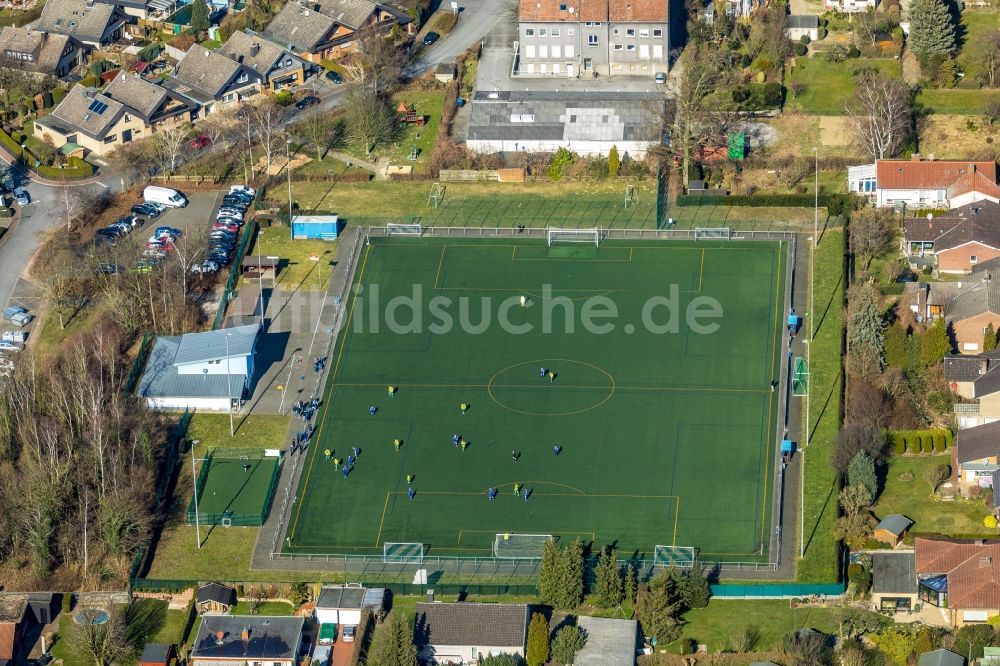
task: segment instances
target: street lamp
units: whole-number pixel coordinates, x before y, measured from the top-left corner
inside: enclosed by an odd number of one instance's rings
[[[196,528],[197,548],[200,549],[202,544],[200,533],[200,525],[198,499],[198,494],[197,479],[195,469],[194,441],[191,444],[191,457],[192,471],[194,508]]]
[[[814,224],[813,245],[814,249],[818,243],[818,147],[813,145],[814,159],[814,176],[815,180],[814,185]]]
[[[290,161],[289,152],[291,143],[292,143],[290,138],[286,138],[286,171],[288,195],[288,212],[290,236],[290,240],[293,240],[292,223],[292,198],[290,174]]]
[[[261,242],[263,234],[263,230],[258,228],[256,241],[258,261],[259,289],[260,309],[261,324],[263,327],[264,321],[264,306],[263,283],[263,268],[261,260]]]

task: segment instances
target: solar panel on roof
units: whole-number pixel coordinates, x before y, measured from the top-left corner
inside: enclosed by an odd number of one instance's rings
[[[107,104],[99,100],[93,100],[88,108],[88,110],[96,112],[98,114],[103,114],[107,110],[108,106]]]

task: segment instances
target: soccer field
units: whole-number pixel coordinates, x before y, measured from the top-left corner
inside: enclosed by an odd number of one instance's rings
[[[258,526],[263,524],[270,500],[269,494],[276,481],[278,457],[263,457],[260,452],[247,451],[217,450],[210,453],[208,459],[202,462],[199,474],[198,515],[201,524],[220,524],[225,520],[236,526]],[[195,524],[195,506],[193,497],[188,506],[188,524]]]
[[[787,243],[738,241],[634,242],[548,246],[544,241],[401,238],[377,238],[362,249],[345,323],[329,362],[331,369],[313,443],[307,453],[284,551],[382,555],[384,542],[422,542],[427,555],[490,556],[498,533],[554,535],[564,542],[579,536],[596,548],[613,544],[622,557],[652,557],[656,545],[695,547],[706,560],[760,562],[768,558],[780,391],[771,390],[780,370]],[[346,479],[323,454],[324,449],[345,460],[353,446],[362,451]],[[527,499],[514,493],[515,483],[531,491]],[[464,451],[453,443],[453,434],[469,443]],[[552,369],[556,377],[540,377],[540,368]],[[412,475],[413,499],[408,498],[407,475]],[[689,323],[692,308],[701,318]]]

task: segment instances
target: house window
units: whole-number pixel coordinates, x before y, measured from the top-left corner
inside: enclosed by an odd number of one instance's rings
[[[534,36],[534,29],[530,28],[526,28],[528,29],[525,29],[525,36]]]
[[[626,29],[626,36],[633,37],[635,36],[635,29],[631,28],[627,28],[629,29]]]
[[[637,49],[636,48],[634,44],[628,44],[626,47],[626,51],[633,52]]]
[[[639,34],[640,38],[648,38],[649,36],[649,30],[647,29],[640,29]]]
[[[575,34],[575,29],[573,28],[568,28],[568,32],[567,30],[569,36],[574,36]]]
[[[546,37],[547,35],[547,29],[543,28],[539,28],[539,36],[542,37]]]
[[[614,28],[616,29],[613,29],[613,34],[616,36],[618,36],[620,32],[618,28]]]
[[[565,47],[564,54],[566,58],[570,58],[574,57],[574,47],[571,45],[566,45]]]
[[[286,67],[291,67],[293,63],[292,59],[286,59],[285,64]]]
[[[653,29],[653,37],[662,37],[662,30],[660,29]]]
[[[561,33],[559,28],[552,28],[550,33],[552,37],[559,37]]]
[[[249,80],[248,79],[248,74],[244,73],[242,73],[238,79],[237,83],[244,83]]]
[[[567,6],[565,3],[561,3],[559,6],[560,11],[567,11]]]
[[[124,121],[126,122],[130,122],[131,120],[131,118],[129,114],[125,114],[124,117]]]
[[[599,46],[598,45],[598,36],[596,35],[588,35],[588,46],[593,47]]]
[[[975,255],[970,255],[969,260],[971,264],[976,264],[977,262],[977,256]]]
[[[622,51],[623,49],[623,45],[619,44],[614,44],[613,46],[613,50],[616,51]]]
[[[570,115],[570,123],[576,123],[577,121],[577,116],[575,115]]]
[[[109,144],[114,143],[118,140],[117,134],[113,134],[115,135],[111,135],[107,136],[104,140],[104,143]]]

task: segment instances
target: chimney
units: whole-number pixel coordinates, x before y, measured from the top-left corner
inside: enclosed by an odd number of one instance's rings
[[[973,162],[968,165],[969,171],[971,174],[975,174],[976,170],[976,166]]]
[[[929,153],[931,154],[928,154],[927,159],[929,161],[933,161],[935,160],[935,156],[933,153]]]
[[[987,568],[991,566],[992,562],[992,558],[989,556],[981,556],[979,559],[979,568]]]
[[[219,647],[220,646],[224,644],[223,640],[226,633],[220,630],[216,632],[216,643]]]
[[[426,592],[426,599],[427,603],[434,603],[435,601],[435,593],[433,589],[427,589]]]
[[[210,51],[206,49],[205,48],[204,57],[208,58],[210,55]]]
[[[245,643],[249,642],[250,636],[250,629],[249,625],[242,630],[241,635],[241,640]]]
[[[258,42],[252,42],[250,49],[250,54],[252,58],[258,55],[260,50],[260,46]]]

